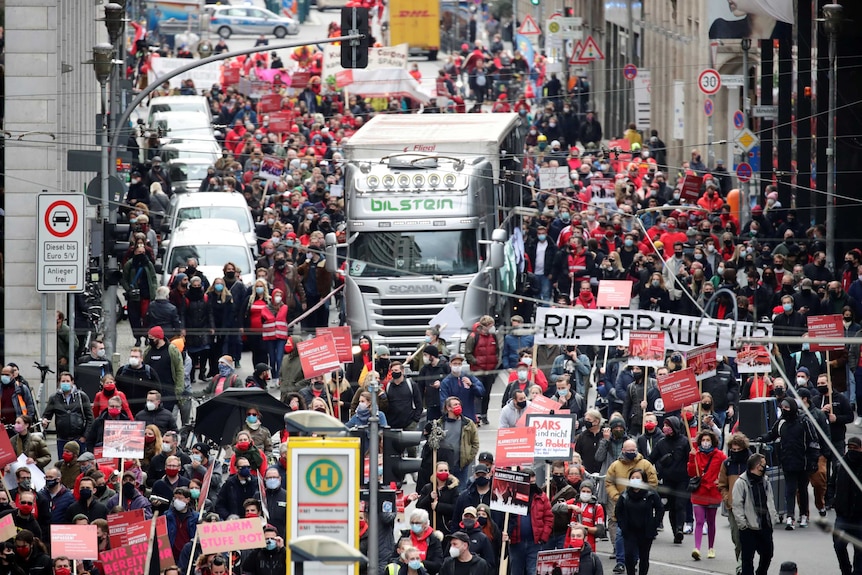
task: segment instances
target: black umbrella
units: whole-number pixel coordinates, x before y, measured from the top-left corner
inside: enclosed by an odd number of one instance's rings
[[[196,411],[195,433],[223,445],[231,442],[245,421],[248,408],[253,407],[259,409],[261,424],[274,434],[284,427],[284,414],[289,411],[288,407],[265,390],[257,388],[228,388],[221,393],[201,404]]]

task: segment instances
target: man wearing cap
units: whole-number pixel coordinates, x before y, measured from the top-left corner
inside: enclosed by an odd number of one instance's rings
[[[149,366],[159,377],[159,390],[161,394],[163,407],[172,413],[175,404],[178,398],[182,396],[185,378],[184,371],[184,362],[178,347],[166,340],[164,330],[159,326],[155,326],[148,331],[148,346],[144,352],[144,363]]]
[[[492,494],[491,490],[492,476],[491,470],[487,464],[479,463],[475,467],[473,471],[473,476],[466,489],[459,495],[454,507],[452,515],[452,522],[449,527],[450,532],[459,529],[459,524],[460,520],[463,516],[464,510],[471,507],[475,508],[482,504],[490,505]],[[502,526],[502,513],[494,511],[492,514],[493,519],[498,526]]]
[[[458,530],[467,534],[469,541],[469,546],[470,552],[480,557],[486,561],[492,571],[496,570],[497,564],[497,558],[494,553],[492,544],[483,531],[483,527],[477,522],[478,514],[476,507],[470,506],[465,508],[461,515],[461,520],[458,526]]]
[[[247,377],[245,383],[245,387],[250,388],[248,387],[266,390],[268,387],[268,382],[271,378],[271,370],[270,366],[264,363],[259,363],[255,365],[253,374]]]
[[[283,575],[287,570],[287,557],[283,539],[275,525],[267,524],[263,530],[265,546],[251,551],[243,561],[242,569],[243,575]]]
[[[433,345],[426,345],[422,352],[422,360],[423,364],[416,379],[427,410],[427,420],[431,421],[442,417],[440,390],[442,381],[449,374],[450,368],[448,363],[440,355],[439,349]]]
[[[475,399],[481,399],[485,394],[486,390],[481,381],[470,373],[466,367],[463,355],[456,353],[450,359],[450,369],[451,373],[442,380],[439,390],[439,398],[440,404],[444,404],[448,398],[453,397],[458,399],[463,409],[463,416],[475,422],[477,418],[475,410]]]
[[[445,559],[441,568],[439,575],[492,575],[493,571],[487,562],[482,558],[472,553],[470,549],[470,537],[463,531],[457,531],[452,534],[449,551],[449,557]]]
[[[148,189],[152,184],[157,182],[161,184],[162,189],[168,196],[172,196],[173,194],[170,176],[162,166],[162,160],[159,155],[152,158],[152,167],[146,174],[146,185]]]
[[[122,511],[133,511],[139,509],[143,510],[145,519],[151,519],[153,514],[151,503],[140,490],[140,485],[134,473],[129,470],[123,473],[120,491],[109,500],[106,505],[110,511],[118,506],[122,506]]]

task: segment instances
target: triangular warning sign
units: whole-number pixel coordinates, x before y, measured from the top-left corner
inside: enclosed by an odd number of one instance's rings
[[[527,15],[518,30],[518,34],[525,35],[537,35],[542,34],[536,22],[531,15]]]
[[[589,36],[583,45],[583,49],[579,55],[578,60],[604,60],[605,56],[592,36]]]
[[[575,65],[585,64],[589,62],[587,61],[581,60],[580,57],[583,50],[583,44],[579,39],[575,44],[573,48],[571,56],[568,63]]]

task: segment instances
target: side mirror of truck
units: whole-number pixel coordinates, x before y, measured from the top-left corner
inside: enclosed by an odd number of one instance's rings
[[[502,229],[495,229],[492,233],[490,246],[489,247],[489,264],[492,269],[499,269],[504,266],[505,257],[505,253],[504,249],[508,236],[506,231]]]
[[[331,273],[336,273],[338,269],[337,254],[337,235],[331,232],[325,235],[325,269]]]

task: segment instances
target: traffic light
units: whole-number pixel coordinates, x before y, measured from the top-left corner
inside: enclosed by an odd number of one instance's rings
[[[538,6],[540,4],[540,0],[530,0],[531,4],[535,6]]]
[[[368,52],[370,45],[369,20],[369,12],[367,8],[350,7],[341,9],[341,30],[343,36],[358,34],[363,34],[362,38],[341,42],[341,66],[346,69],[364,68],[368,67]]]
[[[407,474],[419,472],[421,464],[421,458],[404,457],[404,451],[409,448],[418,446],[422,439],[422,431],[411,431],[384,429],[382,433],[383,439],[383,484],[390,484],[394,482],[400,485]]]
[[[109,266],[109,258],[114,257],[117,261],[124,256],[129,249],[130,225],[104,222],[104,257],[103,261],[104,279],[106,286],[115,285],[119,285],[122,274],[122,272],[116,263]]]

